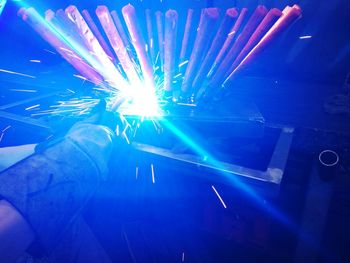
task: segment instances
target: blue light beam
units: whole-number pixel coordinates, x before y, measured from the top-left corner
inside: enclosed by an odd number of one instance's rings
[[[205,159],[208,163],[220,171],[222,176],[226,178],[242,192],[248,196],[251,200],[257,204],[264,210],[274,217],[274,218],[293,232],[295,233],[299,233],[297,225],[275,207],[269,203],[265,200],[259,195],[248,185],[244,183],[240,180],[238,176],[233,176],[227,173],[228,169],[206,150],[167,119],[163,118],[162,123],[166,128],[183,142],[191,149],[197,154]],[[304,233],[301,233],[301,237],[311,246],[313,246],[314,242],[313,243],[312,238]]]
[[[7,0],[0,0],[0,17],[2,13],[7,2]]]

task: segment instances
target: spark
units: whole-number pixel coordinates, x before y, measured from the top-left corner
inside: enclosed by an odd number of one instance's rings
[[[36,77],[34,76],[22,73],[11,71],[3,69],[0,69],[0,72],[11,74],[17,75],[21,76],[35,79]]]
[[[157,52],[157,53],[154,64],[157,64],[160,56],[160,52]],[[158,68],[159,68],[159,67],[158,66]]]
[[[38,90],[33,90],[21,89],[9,89],[12,91],[17,92],[21,92],[36,93],[37,91]]]
[[[98,99],[85,96],[83,96],[79,98],[73,98],[69,100],[61,100],[63,101],[58,100],[56,105],[49,105],[50,109],[48,110],[43,110],[39,112],[30,115],[33,116],[56,115],[73,116],[80,116],[84,114],[88,114],[91,110],[94,107],[98,104],[100,100]]]
[[[2,132],[3,133],[12,127],[13,126],[9,125],[3,129]]]
[[[185,60],[187,61],[183,61],[183,62],[179,64],[179,68],[187,64],[188,64],[189,60]]]
[[[135,138],[136,137],[137,131],[139,127],[138,126],[134,129],[133,138]]]
[[[151,120],[152,123],[156,131],[158,131],[159,128],[155,120]]]
[[[56,53],[47,49],[44,49],[44,51],[45,51],[52,54],[56,55]]]
[[[136,178],[137,179],[138,179],[139,169],[137,165],[136,167],[136,172],[135,170]]]
[[[82,76],[77,74],[73,74],[74,77],[81,79],[85,81],[88,79]]]
[[[83,85],[85,81],[89,82],[93,84],[95,83],[86,78],[82,76],[77,74],[73,74],[73,76],[79,79],[83,80]],[[105,81],[108,82],[108,80]]]
[[[232,35],[236,33],[236,31],[231,31],[228,35],[228,36]]]
[[[298,38],[302,40],[305,39],[310,39],[313,37],[310,35],[304,35],[306,36],[301,36]]]
[[[121,135],[120,134],[120,129],[119,125],[117,125],[115,131],[117,136]]]
[[[152,178],[152,183],[155,184],[155,179],[154,168],[153,164],[151,164],[151,168]]]
[[[40,105],[41,104],[38,104],[25,108],[26,112],[28,110],[31,110],[39,107]]]
[[[128,137],[125,133],[123,133],[123,137],[124,137],[128,145],[129,144],[130,146],[130,141]]]
[[[69,49],[62,47],[59,48],[63,51],[65,51],[69,53],[73,54],[73,51]]]
[[[183,75],[181,74],[183,73],[180,73],[176,75],[175,74],[174,79],[175,79]]]
[[[212,188],[217,196],[221,202],[224,208],[226,209],[227,207],[225,203],[220,195],[214,186],[212,186]]]
[[[41,60],[36,60],[32,59],[31,61],[30,59],[30,62],[35,63],[41,63]]]
[[[192,103],[186,103],[178,102],[177,104],[179,105],[193,107],[197,107],[197,105]]]
[[[72,93],[74,94],[76,93],[72,90],[67,88],[67,92],[68,91]]]
[[[1,132],[0,138],[0,142],[1,142],[4,136],[6,129],[7,131],[10,127],[11,129],[11,125],[8,125],[8,126],[4,128]]]

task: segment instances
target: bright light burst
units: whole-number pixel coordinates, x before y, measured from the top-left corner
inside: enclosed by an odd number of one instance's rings
[[[142,88],[137,88],[130,91],[122,92],[118,93],[115,98],[111,97],[110,104],[115,103],[118,99],[125,98],[125,102],[122,103],[118,110],[125,115],[129,115],[147,117],[158,117],[162,116],[162,111],[159,103],[160,103],[159,99],[154,92],[150,89],[146,89],[141,87]],[[113,108],[112,104],[109,108]]]

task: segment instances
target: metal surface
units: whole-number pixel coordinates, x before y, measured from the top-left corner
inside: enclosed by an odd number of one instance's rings
[[[169,105],[164,108],[164,117],[168,120],[178,123],[187,123],[193,126],[200,126],[202,131],[206,130],[206,133],[221,133],[221,135],[229,134],[231,136],[254,138],[262,137],[264,132],[265,120],[256,105],[251,100],[236,98],[227,98],[218,103],[212,103],[205,107],[201,107],[190,104],[180,104]],[[161,122],[163,117],[158,120]]]
[[[201,157],[197,155],[176,153],[171,150],[135,142],[132,145],[136,150],[150,154],[194,165],[194,167],[204,167],[219,173],[227,174],[230,176],[237,176],[245,182],[245,183],[253,185],[258,190],[270,195],[275,195],[278,193],[280,184],[282,179],[293,136],[294,128],[283,128],[281,132],[270,160],[267,170],[265,171],[256,170],[226,162],[218,162],[216,166],[207,162]],[[218,177],[210,177],[209,180],[218,180]],[[224,177],[220,178],[224,180]]]

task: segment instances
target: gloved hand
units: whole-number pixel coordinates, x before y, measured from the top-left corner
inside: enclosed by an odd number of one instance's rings
[[[42,153],[46,149],[62,141],[70,132],[75,131],[75,138],[83,137],[87,140],[86,136],[94,137],[89,135],[90,131],[95,129],[98,127],[102,128],[109,129],[112,137],[113,137],[113,143],[114,147],[119,147],[122,140],[123,142],[123,136],[121,131],[124,131],[129,125],[126,120],[123,116],[116,112],[111,112],[106,110],[106,100],[101,99],[97,105],[92,109],[89,115],[83,120],[76,122],[68,131],[68,132],[58,128],[57,132],[47,140],[40,143],[36,146],[35,151],[37,153]],[[77,134],[79,129],[79,133],[83,132],[83,134]],[[62,125],[66,130],[66,125]],[[91,127],[95,127],[94,129]]]
[[[75,123],[66,135],[54,144],[42,148],[35,154],[21,161],[0,174],[0,195],[13,205],[24,217],[31,226],[46,251],[50,253],[59,241],[61,236],[94,193],[99,183],[107,173],[108,169],[107,165],[112,153],[115,135],[107,126],[86,121]]]
[[[107,111],[107,107],[105,99],[101,99],[97,105],[91,110],[90,115],[90,116],[83,121],[81,122],[91,123],[105,126],[109,128],[113,131],[115,131],[117,126],[119,125],[123,125],[123,122],[124,118],[117,112],[115,112]]]

